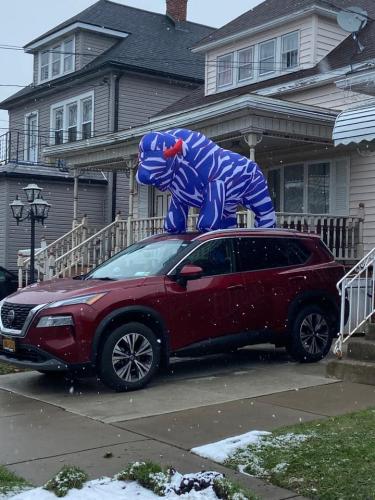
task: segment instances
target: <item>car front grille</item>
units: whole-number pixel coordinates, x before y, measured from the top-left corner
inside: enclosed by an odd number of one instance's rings
[[[9,329],[18,330],[22,330],[25,323],[30,310],[37,306],[26,304],[16,304],[12,303],[4,302],[1,308],[1,320],[4,327]]]

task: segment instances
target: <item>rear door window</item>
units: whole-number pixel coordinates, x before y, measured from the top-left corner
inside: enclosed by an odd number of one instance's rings
[[[242,272],[282,267],[297,266],[306,263],[310,256],[310,251],[304,246],[302,242],[296,239],[288,238],[244,237],[239,239],[239,250],[240,264]]]
[[[211,276],[229,274],[236,272],[236,264],[235,253],[233,249],[233,238],[224,238],[208,241],[199,247],[187,257],[183,264],[193,264],[202,268],[204,276]]]

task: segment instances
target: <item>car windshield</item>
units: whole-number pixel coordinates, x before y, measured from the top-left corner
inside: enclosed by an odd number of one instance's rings
[[[190,244],[190,241],[179,239],[166,240],[149,242],[143,242],[135,244],[110,259],[88,275],[86,279],[112,279],[116,280],[121,279],[150,276],[159,274],[169,261]]]

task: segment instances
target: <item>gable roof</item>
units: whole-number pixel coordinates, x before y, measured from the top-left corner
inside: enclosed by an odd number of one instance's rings
[[[119,41],[106,51],[84,67],[81,71],[70,74],[52,81],[55,87],[62,81],[69,80],[87,71],[96,69],[106,64],[113,64],[118,67],[155,73],[197,82],[204,81],[204,56],[192,53],[190,47],[213,30],[213,28],[187,21],[176,24],[166,15],[151,12],[105,0],[100,0],[88,8],[64,22],[28,44],[32,44],[72,24],[79,22],[116,30],[129,33],[129,36]],[[26,87],[2,102],[0,106],[8,105],[21,98],[43,89],[51,88],[51,80],[41,85]]]
[[[311,8],[316,7],[324,9],[328,11],[336,11],[358,5],[365,9],[370,16],[375,15],[375,2],[371,0],[277,0],[266,0],[225,25],[209,34],[192,47],[196,49],[215,42],[219,42],[224,39],[261,26],[294,13]]]

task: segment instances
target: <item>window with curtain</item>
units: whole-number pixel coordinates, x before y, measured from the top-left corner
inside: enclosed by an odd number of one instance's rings
[[[86,139],[92,137],[94,126],[93,128],[94,119],[93,115],[94,99],[94,91],[69,100],[57,103],[51,107],[51,126],[54,130],[54,144],[60,144],[63,142],[71,142],[82,139]]]
[[[82,139],[86,139],[92,136],[92,98],[88,98],[83,100],[82,101]]]
[[[253,77],[254,47],[249,47],[238,52],[238,80],[241,81],[249,79]]]
[[[232,53],[217,57],[217,86],[222,87],[227,85],[231,85],[233,82],[233,57],[234,57],[233,53]]]
[[[74,70],[74,36],[57,43],[51,47],[40,52],[40,73],[39,71],[40,81],[44,81],[58,77],[66,73],[68,73]]]
[[[72,142],[77,140],[77,130],[78,120],[77,122],[78,114],[78,107],[77,103],[73,103],[69,105],[68,106],[68,142]]]
[[[64,109],[63,107],[59,107],[54,110],[54,136],[55,144],[62,144],[64,140],[63,127]]]
[[[298,32],[294,32],[283,36],[282,39],[282,67],[284,70],[294,68],[298,66]]]

